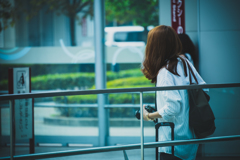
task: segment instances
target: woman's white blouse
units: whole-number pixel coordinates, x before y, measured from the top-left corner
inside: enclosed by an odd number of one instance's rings
[[[189,127],[189,103],[187,90],[171,90],[167,91],[157,91],[156,97],[158,113],[163,117],[158,119],[158,122],[173,122],[175,125],[174,132],[174,136],[175,140],[185,140],[195,138],[193,131]],[[184,71],[182,62],[179,57],[178,62],[177,71],[180,76],[175,75],[168,71],[165,67],[161,68],[157,76],[157,87],[164,86],[189,85],[189,70],[187,69],[188,76],[185,78]],[[192,145],[181,145],[175,146],[175,155],[183,159],[190,160],[195,159],[198,147],[198,144]],[[163,126],[159,128],[159,141],[166,141],[171,140],[171,131],[170,127]],[[200,85],[201,84],[205,84],[204,80],[203,80],[194,67],[191,63],[189,63]],[[171,153],[171,147],[159,147],[159,152]],[[192,81],[195,82],[194,78],[192,76]]]

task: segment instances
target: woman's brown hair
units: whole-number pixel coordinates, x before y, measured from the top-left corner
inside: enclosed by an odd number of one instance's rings
[[[162,67],[164,67],[172,73],[179,76],[177,72],[177,66],[179,54],[181,53],[182,47],[180,40],[177,34],[171,27],[163,25],[161,25],[152,29],[148,34],[147,45],[146,44],[145,54],[145,58],[143,62],[143,68],[141,69],[146,78],[151,79],[151,83],[155,83],[156,82],[156,78],[159,71]],[[167,61],[169,61],[167,66]]]

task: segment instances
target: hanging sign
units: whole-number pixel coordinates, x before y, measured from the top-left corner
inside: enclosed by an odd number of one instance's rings
[[[171,18],[172,28],[178,33],[176,34],[181,34],[185,33],[185,4],[184,0],[171,0]]]
[[[14,101],[15,119],[15,123],[16,139],[23,139],[32,138],[32,99],[17,99]],[[29,68],[13,68],[13,94],[30,93],[30,79]]]
[[[82,18],[82,36],[85,37],[87,36],[87,22],[86,18]]]

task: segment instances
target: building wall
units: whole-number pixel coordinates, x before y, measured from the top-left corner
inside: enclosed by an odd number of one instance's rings
[[[205,80],[209,83],[235,83],[240,82],[240,75],[239,73],[240,63],[237,62],[240,60],[240,56],[239,52],[240,48],[239,42],[240,32],[240,21],[239,19],[240,11],[238,7],[240,4],[240,0],[218,0],[217,2],[214,0],[200,0],[200,54],[200,71]]]
[[[240,47],[239,43],[240,31],[240,22],[239,18],[240,12],[238,8],[240,4],[240,0],[185,0],[185,17],[186,33],[190,36],[199,52],[199,73],[208,84],[229,83],[240,83],[240,75],[239,73],[240,63],[238,63],[240,59],[240,52],[239,54]],[[211,136],[223,136],[240,134],[239,124],[240,122],[240,118],[235,114],[239,112],[239,106],[240,102],[237,97],[239,97],[240,89],[238,88],[219,88],[217,89],[210,89],[210,94],[211,98],[210,103],[216,118],[216,132]],[[240,154],[238,148],[240,148],[239,140],[228,142],[212,143],[203,145],[200,151],[205,156],[235,156]],[[160,24],[168,25],[171,26],[171,0],[160,0],[159,7],[160,5]],[[199,35],[198,32],[198,25],[199,27]],[[199,16],[198,13],[198,8],[199,10]]]
[[[237,8],[240,4],[240,0],[199,0],[199,14],[200,20],[199,18],[200,35],[198,36],[198,15],[197,11],[198,5],[198,0],[185,0],[185,14],[186,32],[190,37],[193,41],[199,51],[199,71],[202,76],[207,83],[240,83],[240,74],[238,74],[238,68],[240,68],[240,63],[236,63],[240,58],[240,54],[238,53],[240,49],[240,45],[238,45],[238,41],[240,34],[240,21],[238,15],[240,14],[240,10]],[[168,25],[171,26],[171,10],[170,6],[171,2],[170,0],[160,0],[159,4],[160,8],[160,24]],[[199,48],[198,45],[198,37],[199,41]]]
[[[238,8],[240,4],[240,0],[200,0],[199,6],[200,10],[200,49],[199,59],[200,63],[200,73],[207,83],[240,83],[240,75],[239,73],[240,63],[238,63],[240,56],[239,52],[240,48],[239,42],[240,32],[240,22],[239,18],[240,12]],[[235,135],[240,133],[239,125],[240,117],[234,114],[239,112],[239,105],[238,94],[240,89],[228,88],[230,89],[212,89],[212,108],[215,114],[217,130],[214,136],[229,135]],[[239,141],[233,141],[229,142],[213,143],[206,145],[203,149],[205,155],[218,155],[222,156],[227,154],[232,156],[239,155],[239,150],[236,149],[240,147]]]

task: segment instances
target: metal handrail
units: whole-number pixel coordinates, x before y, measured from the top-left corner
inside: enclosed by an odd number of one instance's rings
[[[38,98],[43,97],[63,96],[76,95],[98,94],[116,93],[131,92],[140,92],[140,106],[143,106],[143,99],[142,101],[143,92],[155,91],[170,90],[183,90],[194,89],[215,88],[219,88],[236,87],[240,87],[240,83],[232,83],[228,84],[212,84],[192,85],[175,86],[155,87],[136,88],[114,89],[106,89],[94,90],[74,91],[66,91],[48,92],[36,93],[16,94],[12,94],[0,95],[0,100],[9,100],[10,104],[10,110],[12,113],[12,109],[11,107],[14,99]],[[141,151],[141,156],[143,160],[144,154],[143,148],[144,149],[143,123],[143,109],[144,108],[140,107],[141,115],[141,128],[142,132],[141,137],[141,145],[140,143]],[[13,159],[13,140],[12,142],[13,133],[11,129],[10,132],[10,139],[11,145],[10,144],[11,157],[9,158]],[[14,123],[11,121],[11,125]],[[9,119],[12,120],[13,119],[11,118]],[[13,115],[13,113],[10,114]]]
[[[52,158],[57,157],[70,156],[84,154],[97,153],[102,152],[106,152],[124,150],[139,149],[141,148],[141,144],[132,144],[128,145],[114,146],[100,147],[84,149],[80,149],[64,151],[60,151],[44,153],[29,154],[23,155],[19,155],[12,157],[17,160],[23,159],[27,160],[30,159],[35,159]],[[180,140],[168,141],[160,142],[156,142],[144,143],[144,148],[167,147],[166,146],[186,145],[191,144],[199,144],[224,141],[236,140],[240,140],[240,135],[233,135],[231,136],[225,136],[215,137],[200,139]],[[11,158],[9,157],[2,157],[0,160],[8,160]]]
[[[154,87],[150,87],[134,88],[114,89],[108,89],[88,90],[82,90],[78,91],[74,90],[68,91],[57,91],[47,92],[35,93],[15,94],[10,94],[0,95],[0,100],[10,100],[17,99],[36,98],[47,97],[62,96],[79,95],[98,94],[116,93],[137,92],[146,92],[153,91],[172,90],[177,90],[194,89],[213,88],[221,88],[236,87],[240,87],[240,83],[231,83],[227,84],[211,84],[191,85],[174,86]]]
[[[64,107],[63,108],[67,107],[74,108],[81,108],[85,107],[92,108],[97,108],[98,106],[98,104],[97,103],[91,104],[60,104],[52,102],[48,103],[50,102],[41,102],[39,103],[34,103],[34,107],[47,107],[45,108],[49,107],[53,108],[57,107],[58,108]],[[139,108],[140,106],[140,104],[106,104],[105,103],[104,108]],[[0,108],[8,108],[9,106],[9,104],[0,104]],[[156,105],[152,103],[149,103],[147,104],[153,107]]]

